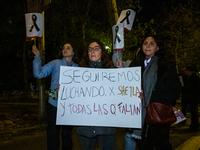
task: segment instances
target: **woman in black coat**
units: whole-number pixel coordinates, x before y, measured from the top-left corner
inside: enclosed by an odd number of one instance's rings
[[[142,103],[143,107],[142,112],[142,129],[134,129],[133,132],[132,137],[137,140],[137,144],[140,150],[153,150],[155,146],[156,150],[171,150],[172,148],[171,144],[169,143],[169,139],[170,125],[152,125],[145,123],[146,112],[146,108],[150,102],[157,102],[167,104],[171,104],[175,105],[176,101],[180,95],[180,89],[181,85],[176,71],[175,65],[166,60],[165,50],[162,48],[162,44],[157,38],[152,36],[147,36],[142,43],[141,49],[138,54],[137,58],[130,65],[130,67],[138,66],[142,66],[142,82],[143,96]]]
[[[101,148],[101,150],[115,150],[115,133],[116,129],[114,127],[110,127],[90,126],[79,126],[81,127],[77,127],[77,132],[79,135],[83,150],[94,150],[95,146],[95,144],[97,141]],[[93,40],[88,44],[88,48],[86,49],[84,53],[83,58],[79,64],[79,67],[98,68],[109,68],[113,67],[113,63],[112,62],[109,58],[108,54],[103,43],[97,40]]]

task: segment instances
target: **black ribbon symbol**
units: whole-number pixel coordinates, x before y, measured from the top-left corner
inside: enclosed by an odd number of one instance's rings
[[[40,30],[37,24],[36,23],[37,17],[34,13],[32,16],[32,19],[33,23],[30,30],[29,31],[29,32],[33,32],[32,31],[35,25],[36,30],[39,31],[40,31]]]
[[[126,13],[126,17],[119,23],[125,22],[123,21],[127,20],[127,24],[130,24],[129,19],[130,18],[128,18],[131,13],[131,11],[129,9]]]
[[[116,33],[114,44],[116,43],[116,40],[118,40],[119,44],[121,40],[119,36],[118,37],[118,33],[119,27],[117,25],[115,29]]]

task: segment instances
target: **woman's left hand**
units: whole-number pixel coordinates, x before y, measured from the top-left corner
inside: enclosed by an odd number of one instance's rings
[[[143,90],[141,90],[141,92],[139,94],[138,99],[139,97],[141,101],[143,98]]]
[[[117,58],[116,61],[115,66],[118,68],[123,68],[122,63],[122,61],[121,60]]]

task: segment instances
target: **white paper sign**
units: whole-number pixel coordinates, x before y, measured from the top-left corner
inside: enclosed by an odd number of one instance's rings
[[[43,15],[39,13],[27,13],[29,14],[25,14],[26,24],[26,34],[27,38],[35,38],[42,37],[43,31]]]
[[[126,9],[128,10],[123,10],[121,13],[119,18],[117,24],[123,24],[124,25],[124,29],[129,30],[127,31],[131,31],[135,16],[136,12],[130,9]]]
[[[141,68],[137,67],[117,69],[98,69],[75,67],[69,67],[61,66],[60,73],[60,88],[58,96],[57,117],[56,125],[66,125],[89,126],[103,126],[120,127],[137,128],[141,128],[141,101],[138,97],[139,93],[141,90]]]
[[[120,50],[124,49],[124,34],[123,36],[124,32],[124,29],[123,24],[116,24],[118,25],[114,25],[112,28],[113,36],[113,50]]]

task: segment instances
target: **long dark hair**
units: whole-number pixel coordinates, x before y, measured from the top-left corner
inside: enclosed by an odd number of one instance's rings
[[[109,57],[107,50],[106,51],[105,46],[101,41],[94,39],[95,40],[90,40],[92,41],[88,42],[87,46],[88,45],[85,50],[83,55],[82,59],[79,64],[79,67],[89,67],[89,63],[90,59],[89,61],[88,51],[88,47],[91,43],[96,42],[101,48],[102,52],[101,56],[102,68],[110,68],[114,65],[113,64]]]
[[[157,64],[158,66],[157,73],[157,77],[159,81],[162,77],[163,77],[166,70],[168,66],[167,64],[166,66],[167,61],[166,60],[166,49],[164,47],[162,40],[160,39],[156,36],[149,35],[151,36],[146,36],[142,42],[141,45],[140,50],[138,54],[138,56],[136,60],[136,66],[141,66],[142,68],[144,67],[144,63],[145,55],[142,48],[143,46],[143,44],[146,38],[150,37],[154,38],[154,39],[156,43],[159,48],[159,50],[155,53],[156,54],[154,55],[159,57]]]
[[[63,46],[66,44],[70,44],[71,45],[73,49],[74,55],[72,58],[72,60],[74,63],[78,63],[79,60],[77,54],[78,50],[77,49],[72,42],[68,43],[70,42],[63,44]],[[63,58],[62,51],[63,51],[63,47],[61,47],[61,49],[59,53],[60,57],[60,59]]]
[[[143,40],[141,44],[139,54],[138,52],[138,57],[140,57],[144,60],[145,59],[145,55],[142,48],[143,46],[144,41],[149,37],[155,38],[154,39],[156,43],[159,48],[159,49],[155,54],[155,56],[158,56],[160,60],[161,59],[165,59],[166,57],[166,51],[163,44],[162,40],[160,39],[156,36],[155,36],[149,35],[151,36],[146,36]]]

